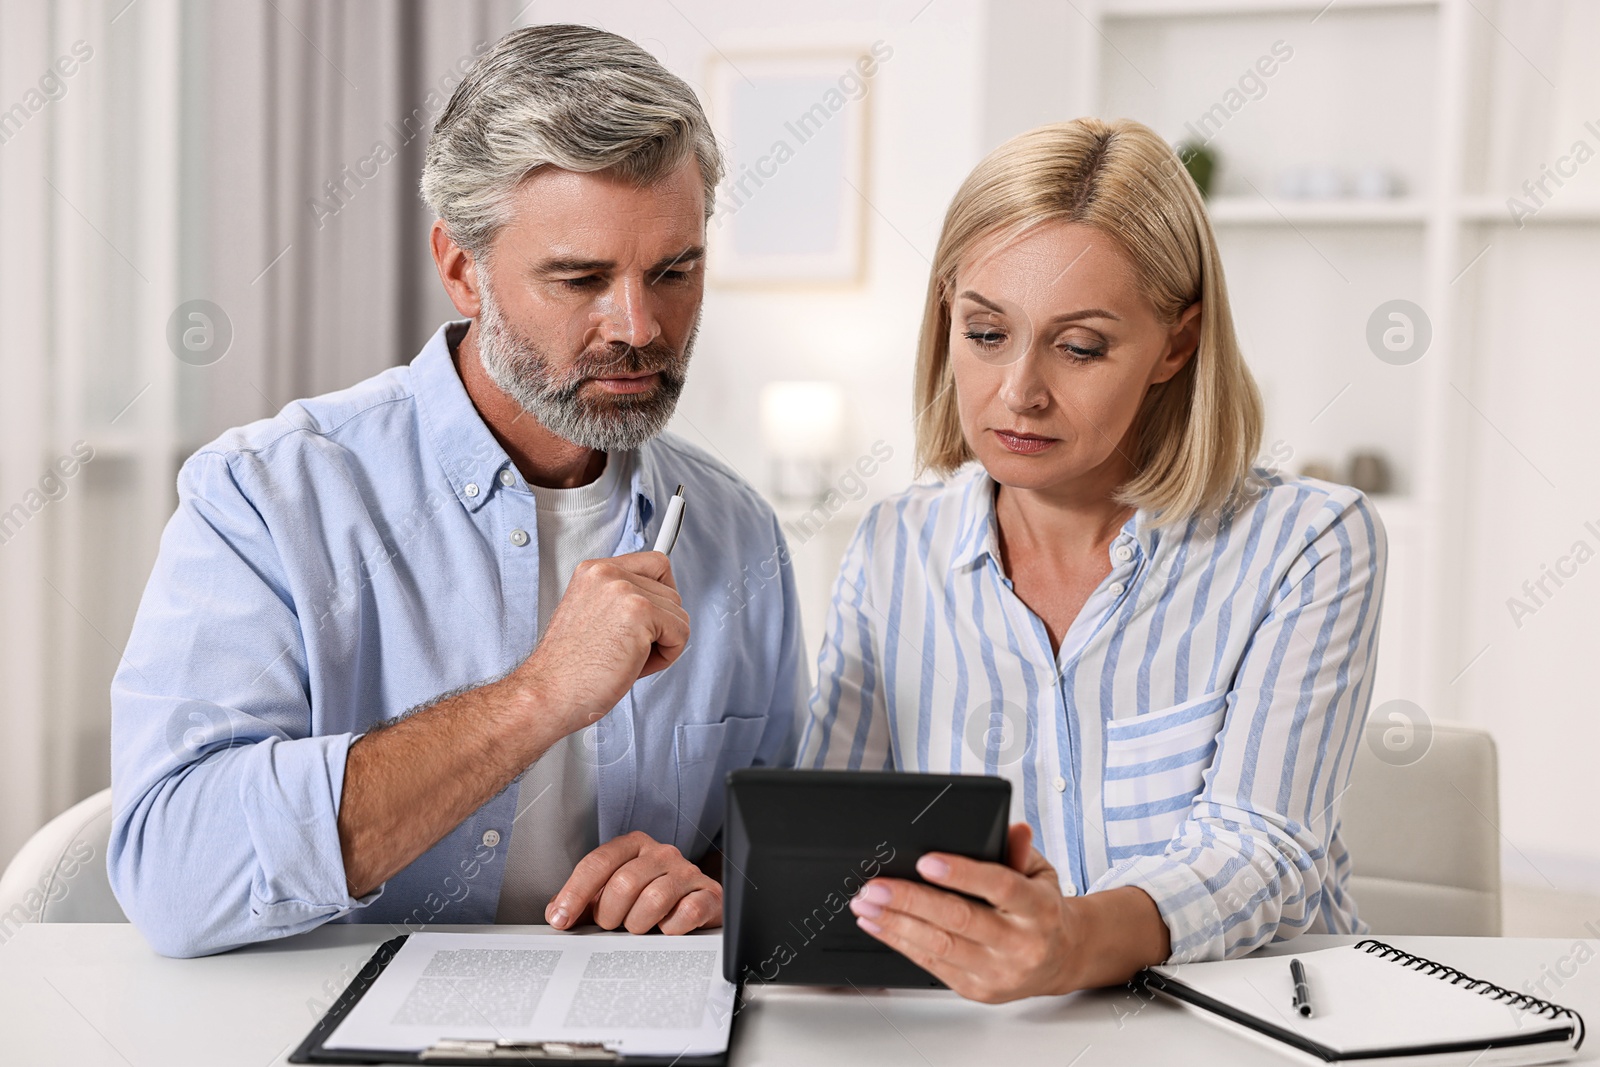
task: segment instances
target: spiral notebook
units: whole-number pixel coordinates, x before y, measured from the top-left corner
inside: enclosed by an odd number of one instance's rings
[[[1310,1018],[1296,1013],[1288,955],[1154,967],[1140,974],[1144,987],[1167,995],[1220,1023],[1298,1055],[1302,1062],[1358,1061],[1363,1064],[1468,1065],[1487,1067],[1555,1062],[1573,1056],[1583,1042],[1584,1022],[1574,1010],[1470,977],[1455,969],[1368,938],[1354,945],[1295,954],[1305,969],[1313,1005]]]

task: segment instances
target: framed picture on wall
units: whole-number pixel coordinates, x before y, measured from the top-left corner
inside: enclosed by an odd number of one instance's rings
[[[710,248],[709,281],[723,285],[857,284],[864,279],[871,91],[887,46],[880,44],[856,49],[745,52],[714,55],[707,81],[710,115],[724,149],[727,169],[707,232]]]

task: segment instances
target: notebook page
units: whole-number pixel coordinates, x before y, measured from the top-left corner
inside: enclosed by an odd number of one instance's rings
[[[417,1052],[443,1039],[596,1042],[628,1055],[705,1056],[727,1050],[736,990],[722,977],[721,932],[674,937],[619,934],[414,933],[324,1044],[327,1049],[368,1049]]]
[[[1294,988],[1288,965],[1289,956],[1258,958],[1157,967],[1158,971],[1240,1011],[1342,1052],[1399,1048],[1443,1042],[1468,1042],[1564,1028],[1570,1023],[1523,1010],[1373,954],[1347,946],[1296,954],[1305,969],[1315,1013],[1307,1019],[1292,1010]]]

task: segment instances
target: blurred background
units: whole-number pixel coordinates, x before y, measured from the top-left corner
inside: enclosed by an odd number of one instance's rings
[[[1141,119],[1175,144],[1208,194],[1242,341],[1269,405],[1263,465],[1354,483],[1374,494],[1392,540],[1374,717],[1413,732],[1453,720],[1489,728],[1499,745],[1507,934],[1578,935],[1600,918],[1600,718],[1592,673],[1600,611],[1600,476],[1594,445],[1600,370],[1592,310],[1600,284],[1600,8],[1593,0],[1106,0],[747,0],[737,5],[698,0],[0,0],[0,844],[0,866],[49,817],[108,784],[108,689],[174,496],[181,459],[223,430],[409,360],[451,310],[434,277],[416,185],[428,129],[473,58],[508,29],[535,22],[593,23],[634,39],[700,91],[732,164],[711,229],[712,268],[693,373],[673,429],[722,458],[774,500],[794,550],[813,657],[836,563],[862,509],[913,479],[910,374],[928,267],[944,209],[963,176],[994,146],[1031,126],[1087,114]]]

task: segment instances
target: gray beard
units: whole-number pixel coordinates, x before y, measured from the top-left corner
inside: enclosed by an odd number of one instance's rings
[[[697,320],[680,355],[659,339],[642,348],[616,343],[602,350],[586,350],[570,368],[555,372],[547,355],[529,339],[516,334],[505,321],[486,283],[481,290],[478,347],[480,361],[491,381],[548,430],[573,444],[607,453],[635,449],[663,431],[670,420],[685,383],[686,373],[698,328]],[[659,373],[658,385],[649,393],[617,395],[582,391],[593,377],[655,370]]]

